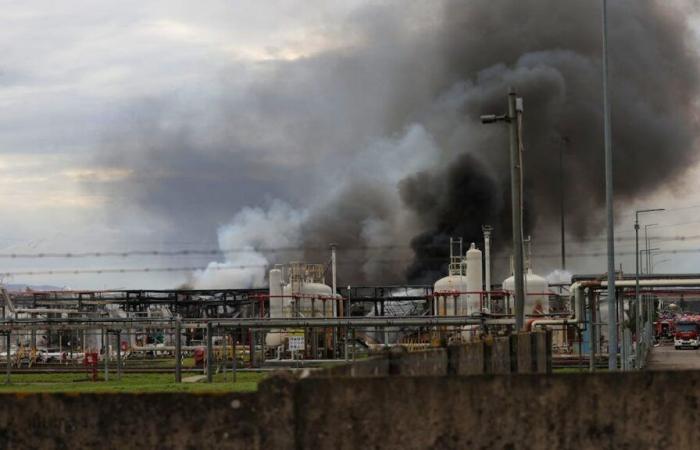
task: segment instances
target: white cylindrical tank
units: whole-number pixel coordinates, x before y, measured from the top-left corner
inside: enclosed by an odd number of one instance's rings
[[[282,280],[282,270],[276,268],[269,271],[269,314],[270,318],[280,318],[284,317],[284,306],[288,299],[282,297],[282,289],[283,285]],[[270,347],[275,347],[282,345],[285,335],[279,330],[271,330],[265,337],[266,345]]]
[[[466,291],[471,293],[467,295],[466,310],[461,314],[468,315],[477,314],[481,312],[481,294],[472,292],[482,292],[482,252],[472,243],[469,250],[466,253],[466,261],[467,265],[466,272],[466,279],[467,287]]]
[[[434,285],[434,298],[436,302],[437,314],[446,316],[461,315],[466,314],[467,304],[467,295],[460,293],[468,291],[467,282],[467,277],[462,275],[451,275],[439,279]]]
[[[295,285],[294,290],[291,284],[282,284],[282,270],[273,268],[269,273],[270,309],[270,317],[276,318],[281,317],[287,318],[300,317],[304,318],[319,317],[333,317],[334,297],[331,287],[322,283],[305,281]],[[287,330],[274,329],[266,335],[266,346],[275,347],[283,344],[288,334]]]
[[[284,299],[282,297],[282,270],[274,268],[269,271],[269,314],[270,318],[279,318],[283,317],[283,303]]]
[[[549,287],[547,280],[529,271],[524,278],[525,284],[525,315],[541,315],[549,313]],[[512,294],[515,290],[515,286],[514,277],[512,276],[503,281],[502,289]]]

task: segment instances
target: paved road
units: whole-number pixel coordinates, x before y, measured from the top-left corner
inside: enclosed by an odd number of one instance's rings
[[[664,346],[654,347],[650,353],[647,368],[650,370],[700,370],[700,350],[685,349],[683,350],[676,350],[672,346]]]

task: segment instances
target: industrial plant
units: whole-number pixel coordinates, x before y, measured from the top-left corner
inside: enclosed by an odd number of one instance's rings
[[[444,276],[427,285],[344,286],[336,271],[336,245],[330,245],[328,264],[293,262],[273,266],[267,274],[268,288],[204,290],[42,291],[2,291],[2,356],[7,366],[7,374],[77,366],[106,380],[125,370],[168,372],[181,381],[183,371],[204,373],[211,379],[214,373],[261,368],[318,367],[328,362],[355,360],[398,347],[412,351],[471,342],[517,333],[515,275],[498,282],[491,282],[490,227],[485,227],[482,241],[465,244],[462,238],[449,239],[450,255]],[[609,339],[606,324],[609,316],[605,275],[574,275],[570,283],[551,283],[533,271],[535,264],[528,250],[524,263],[524,331],[548,330],[551,334],[553,367],[578,367],[593,370],[607,365]],[[650,345],[670,332],[656,322],[658,314],[678,312],[677,302],[681,302],[689,312],[700,280],[692,275],[644,275],[638,278],[622,274],[616,283],[619,299],[618,318],[627,325],[621,330],[621,369],[642,368]],[[194,366],[182,367],[185,357],[193,357]]]
[[[0,324],[0,449],[316,450],[395,449],[694,449],[700,447],[700,236],[697,232],[700,198],[700,8],[697,0],[389,0],[257,1],[39,2],[5,2],[0,19]]]

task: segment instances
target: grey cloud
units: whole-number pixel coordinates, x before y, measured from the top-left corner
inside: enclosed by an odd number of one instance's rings
[[[558,212],[558,154],[563,136],[567,138],[567,177],[568,219],[580,238],[600,230],[597,212],[602,204],[602,125],[600,89],[600,11],[596,2],[520,0],[472,1],[445,0],[428,8],[420,2],[392,2],[360,8],[340,29],[348,35],[348,45],[292,61],[233,63],[221,73],[221,83],[190,87],[179,103],[168,100],[154,107],[135,105],[132,110],[141,126],[120,128],[98,159],[98,163],[132,168],[136,177],[111,187],[145,211],[166,217],[188,234],[213,229],[242,206],[265,203],[267,197],[278,197],[310,210],[305,246],[316,249],[319,243],[340,241],[348,251],[380,241],[388,245],[412,241],[415,254],[394,256],[398,261],[373,276],[360,269],[377,256],[353,252],[357,264],[341,273],[350,283],[403,280],[426,281],[443,269],[450,234],[477,241],[481,224],[487,220],[498,227],[497,242],[506,243],[508,234],[506,130],[478,125],[479,114],[504,111],[507,86],[513,86],[525,99],[525,159],[528,233],[549,225]],[[640,2],[627,0],[610,4],[611,82],[614,133],[616,190],[619,200],[631,200],[677,181],[695,160],[698,55],[689,48],[692,34],[686,19],[697,11],[685,2]],[[435,163],[370,183],[363,182],[361,173],[338,170],[352,165],[375,140],[400,139],[413,124],[421,126],[437,145]],[[329,189],[329,174],[335,174],[337,189]],[[652,168],[655,176],[639,180]],[[308,251],[310,260],[321,256]],[[188,115],[187,110],[207,113]]]

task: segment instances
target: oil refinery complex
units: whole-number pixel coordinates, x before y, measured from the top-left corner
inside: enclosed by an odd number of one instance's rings
[[[465,251],[462,239],[452,239],[446,275],[427,286],[339,286],[335,270],[336,254],[333,246],[329,265],[293,262],[269,269],[267,289],[172,290],[76,291],[1,291],[2,308],[0,356],[9,371],[38,371],[82,364],[88,370],[148,370],[173,372],[179,382],[182,371],[203,371],[210,380],[215,371],[308,366],[351,360],[397,346],[412,351],[515,334],[514,301],[514,276],[492,284],[488,231],[483,242],[471,243]],[[609,341],[606,325],[609,318],[606,277],[597,275],[574,275],[570,283],[549,284],[545,278],[533,273],[531,256],[525,261],[525,331],[551,329],[554,366],[576,366],[592,370],[606,364]],[[619,322],[626,324],[619,336],[621,369],[642,368],[648,350],[659,338],[675,336],[676,328],[688,332],[690,320],[686,315],[700,296],[700,277],[691,275],[641,275],[638,286],[633,276],[620,275],[616,283],[620,307],[615,313]],[[676,347],[698,347],[699,343],[697,332],[676,343]],[[195,367],[184,368],[181,361],[187,356],[193,356]],[[641,302],[636,302],[638,288]]]

